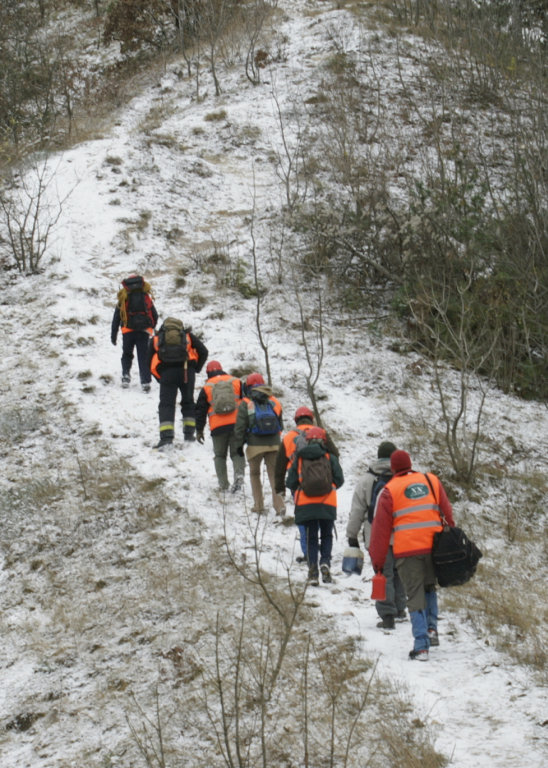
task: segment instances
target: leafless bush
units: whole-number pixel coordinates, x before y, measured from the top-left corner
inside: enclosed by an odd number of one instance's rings
[[[70,193],[61,198],[55,188],[55,171],[46,160],[33,165],[29,171],[23,173],[12,172],[7,176],[3,189],[0,189],[0,221],[5,234],[0,241],[0,246],[9,261],[13,262],[19,271],[24,274],[33,274],[39,271],[47,254],[55,228],[61,216],[64,204]]]

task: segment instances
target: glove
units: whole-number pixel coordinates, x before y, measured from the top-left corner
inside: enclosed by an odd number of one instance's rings
[[[203,432],[200,431],[196,433],[196,439],[198,443],[203,444],[204,442],[204,436]]]
[[[243,446],[239,446],[237,449],[237,454],[242,457],[244,456],[244,451]]]
[[[115,347],[117,342],[116,337],[111,337],[111,342]]]
[[[351,547],[355,547],[359,548],[359,542],[357,538],[348,538],[348,546]]]

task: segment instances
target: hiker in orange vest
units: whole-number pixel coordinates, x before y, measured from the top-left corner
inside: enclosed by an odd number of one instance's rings
[[[412,470],[410,455],[401,449],[391,453],[390,464],[394,474],[381,491],[372,525],[369,552],[375,573],[382,572],[393,533],[393,553],[397,570],[406,592],[414,640],[414,646],[409,655],[410,659],[428,661],[429,647],[439,645],[437,626],[438,612],[435,575],[431,556],[434,534],[442,529],[441,514],[449,526],[454,526],[451,505],[440,480],[431,473],[426,474]]]
[[[323,583],[329,583],[333,581],[330,571],[334,524],[337,514],[337,500],[336,489],[342,486],[344,482],[343,472],[337,457],[326,450],[326,434],[324,429],[314,426],[305,432],[306,442],[303,447],[297,447],[296,455],[287,475],[286,486],[294,492],[295,506],[295,521],[298,525],[303,524],[306,529],[306,546],[308,567],[308,583],[314,586],[319,585],[318,556]],[[314,469],[317,465],[319,472]]]
[[[239,406],[242,399],[242,383],[240,379],[225,373],[220,362],[211,359],[206,366],[207,381],[199,393],[196,404],[196,440],[203,445],[205,425],[208,417],[214,453],[214,464],[220,490],[227,490],[229,486],[227,470],[227,456],[229,451],[233,467],[234,481],[230,489],[231,493],[235,493],[243,487],[245,467],[245,458],[238,454],[234,431]]]
[[[148,347],[149,339],[157,323],[158,314],[153,302],[151,286],[142,276],[132,275],[122,281],[122,287],[119,291],[111,325],[111,343],[116,346],[118,332],[121,326],[122,336],[122,355],[121,359],[122,373],[122,388],[128,388],[130,384],[130,374],[135,350],[136,348],[141,385],[144,392],[150,392],[151,375],[148,363]]]
[[[280,445],[276,459],[275,472],[275,491],[283,496],[285,492],[285,482],[286,474],[294,460],[296,451],[295,444],[296,438],[314,425],[314,415],[311,409],[305,406],[301,406],[296,409],[294,416],[295,427],[285,434]],[[302,524],[298,526],[302,555],[296,558],[297,562],[302,563],[307,561],[306,536],[306,527]],[[338,457],[339,453],[335,445],[326,432],[326,447],[328,452]]]

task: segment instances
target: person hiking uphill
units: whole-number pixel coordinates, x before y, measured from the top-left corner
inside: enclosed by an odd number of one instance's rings
[[[148,362],[148,346],[150,337],[157,323],[158,314],[153,302],[151,286],[142,276],[132,275],[122,281],[122,287],[119,291],[111,325],[111,342],[116,347],[118,332],[121,327],[122,334],[122,355],[121,359],[122,375],[122,388],[128,388],[130,384],[130,374],[135,350],[136,348],[141,385],[144,392],[150,392],[151,374]]]
[[[174,318],[166,318],[158,332],[150,339],[149,350],[150,368],[152,376],[160,383],[158,415],[159,415],[160,442],[154,447],[161,451],[172,445],[174,438],[174,425],[177,394],[180,390],[182,399],[181,408],[183,419],[183,436],[185,441],[193,441],[195,437],[195,414],[194,389],[196,372],[200,372],[208,357],[208,350],[199,338],[194,335],[189,328],[184,328],[181,320]]]
[[[305,406],[301,406],[296,409],[294,416],[295,427],[285,434],[278,450],[275,467],[275,491],[283,496],[285,492],[285,481],[286,475],[296,455],[296,439],[314,425],[314,415],[311,409]],[[297,526],[299,531],[299,536],[302,555],[296,558],[299,563],[306,562],[307,551],[306,546],[306,527],[302,524]],[[340,453],[329,436],[326,432],[326,447],[328,452],[338,457]]]
[[[371,528],[377,499],[384,486],[393,475],[390,465],[390,456],[396,450],[396,446],[387,440],[379,444],[377,451],[377,459],[371,463],[366,473],[361,477],[356,486],[352,497],[351,508],[346,530],[349,547],[359,547],[359,533],[363,526],[365,549],[369,547]],[[404,621],[406,617],[406,600],[405,591],[395,567],[391,543],[388,549],[383,571],[386,581],[386,599],[382,601],[376,601],[375,605],[380,621],[377,625],[378,628],[390,630],[395,628],[395,621]]]
[[[233,467],[234,481],[230,491],[235,494],[243,485],[245,468],[245,458],[238,453],[234,430],[239,406],[242,399],[242,383],[240,379],[225,373],[220,362],[212,360],[206,365],[207,382],[201,389],[196,402],[196,437],[199,443],[204,443],[204,429],[208,417],[214,453],[214,464],[220,490],[225,490],[229,488],[227,469],[227,456],[229,451]]]
[[[332,583],[332,577],[330,571],[334,524],[337,514],[337,500],[336,489],[341,487],[344,482],[343,472],[336,455],[326,452],[326,434],[324,429],[314,426],[305,432],[306,442],[302,447],[298,447],[295,458],[287,474],[286,485],[294,493],[295,505],[295,521],[297,525],[304,525],[306,529],[306,545],[308,568],[308,582],[314,586],[319,585],[318,554],[323,583]]]
[[[394,476],[385,486],[380,494],[372,526],[369,552],[374,571],[379,574],[383,569],[390,544],[390,539],[393,533],[393,551],[397,570],[406,592],[414,640],[414,646],[408,658],[427,662],[430,647],[439,645],[437,626],[438,612],[435,575],[431,556],[434,534],[442,529],[441,514],[450,527],[454,526],[451,505],[440,480],[431,473],[425,474],[412,470],[410,455],[401,449],[391,453],[390,462]]]
[[[285,515],[285,504],[282,496],[276,492],[274,473],[277,453],[281,440],[280,436],[283,428],[283,409],[278,399],[273,396],[271,388],[265,384],[263,376],[255,371],[247,376],[245,384],[247,394],[239,406],[234,433],[238,452],[244,456],[243,445],[247,443],[246,455],[249,466],[251,486],[254,504],[251,511],[260,514],[265,513],[263,490],[261,480],[261,465],[264,460],[272,495],[272,503],[277,515]]]

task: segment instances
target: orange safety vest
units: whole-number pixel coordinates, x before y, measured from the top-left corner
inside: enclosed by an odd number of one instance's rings
[[[285,449],[285,454],[287,458],[286,470],[289,469],[292,464],[295,457],[296,450],[295,443],[296,438],[300,432],[305,432],[314,425],[312,424],[303,424],[288,432],[284,437],[282,441]]]
[[[192,344],[191,338],[189,333],[186,334],[187,346],[187,355],[189,361],[198,361],[199,356],[198,353]]]
[[[309,504],[323,504],[337,508],[337,498],[335,485],[332,483],[332,489],[327,495],[312,497],[306,495],[300,486],[300,485],[295,494],[295,506],[303,506]],[[300,456],[297,463],[297,468],[299,484],[302,482],[302,459]],[[324,454],[329,458],[329,453]]]
[[[393,502],[393,550],[395,558],[429,553],[432,549],[433,539],[435,533],[442,530],[439,505],[423,473],[414,472],[412,473],[393,477],[386,485],[391,494]],[[437,477],[429,474],[430,479],[439,499],[440,491],[440,483]]]
[[[235,424],[237,417],[238,407],[241,402],[241,383],[239,379],[228,374],[222,374],[211,378],[205,383],[203,388],[205,392],[208,404],[208,413],[210,428],[211,432],[222,426]],[[236,407],[234,411],[226,414],[218,414],[213,412],[213,386],[219,381],[231,381],[236,399]]]

